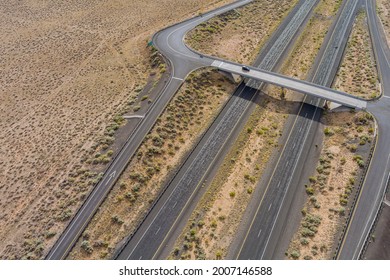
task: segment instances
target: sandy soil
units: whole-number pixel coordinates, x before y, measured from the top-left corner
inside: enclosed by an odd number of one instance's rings
[[[369,148],[374,135],[374,123],[372,117],[367,113],[337,112],[339,113],[328,113],[322,117],[322,121],[325,125],[324,132],[325,136],[319,162],[314,175],[308,179],[310,183],[304,186],[308,195],[307,203],[302,210],[303,215],[300,228],[291,242],[288,251],[289,259],[329,259],[333,257],[332,250],[339,230],[350,210],[350,199],[355,194],[363,168],[366,164]]]
[[[286,102],[274,103],[265,95],[261,104],[257,106],[235,143],[225,158],[218,173],[190,219],[190,224],[186,228],[176,244],[176,250],[171,254],[171,258],[192,259],[217,259],[224,258],[237,230],[243,214],[260,177],[274,149],[278,144],[278,139],[281,134],[285,120],[294,106]]]
[[[250,63],[258,54],[260,49],[280,23],[281,19],[285,17],[290,9],[299,1],[295,0],[293,1],[281,0],[277,1],[265,0],[257,0],[246,6],[224,14],[210,20],[200,25],[188,34],[186,38],[187,43],[193,48],[202,52],[246,64]]]
[[[179,165],[184,155],[188,153],[199,137],[205,130],[228,98],[235,85],[226,78],[215,71],[200,70],[191,74],[162,115],[137,152],[137,156],[132,160],[87,228],[69,258],[74,259],[97,259],[110,257],[116,244],[132,232],[159,192]]]
[[[68,179],[70,173],[78,170],[80,161],[104,134],[107,125],[117,113],[121,113],[127,102],[138,94],[135,90],[145,84],[149,70],[149,52],[145,45],[154,32],[169,24],[198,13],[199,8],[204,9],[230,1],[205,0],[123,1],[53,1],[46,0],[2,1],[0,5],[1,44],[0,49],[1,64],[0,71],[0,123],[3,128],[0,134],[0,199],[1,215],[0,238],[0,259],[42,258],[79,205],[83,197],[75,197],[72,190],[64,188],[61,182]],[[83,192],[88,192],[92,185],[86,185]]]
[[[377,11],[384,27],[387,39],[388,45],[390,45],[390,0],[377,0]]]
[[[365,99],[371,99],[380,95],[380,88],[374,54],[372,48],[370,36],[367,23],[366,13],[362,10],[357,17],[353,28],[341,66],[338,72],[334,87],[337,89]]]
[[[210,186],[210,190],[204,196],[191,217],[189,223],[176,243],[170,258],[193,259],[219,259],[224,257],[236,233],[243,214],[252,194],[255,190],[257,183],[282,132],[288,114],[292,112],[294,107],[291,101],[302,100],[302,95],[273,86],[267,86],[265,92],[272,97],[263,96],[264,104],[256,108],[251,117],[225,159],[218,173]],[[282,66],[281,73],[305,79],[325,36],[326,32],[339,5],[339,1],[325,0],[317,7],[309,25],[300,36],[291,53]],[[212,41],[221,37],[224,29],[206,38]],[[244,19],[252,13],[243,10],[239,15]],[[233,49],[226,56],[232,58],[239,58]],[[237,30],[242,34],[246,34],[246,29],[242,30],[240,26]],[[200,36],[194,32],[193,36]],[[217,26],[214,22],[211,26]]]

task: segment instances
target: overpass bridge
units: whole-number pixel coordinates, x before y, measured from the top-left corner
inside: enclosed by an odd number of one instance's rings
[[[367,109],[367,102],[361,99],[340,91],[338,91],[312,83],[295,79],[289,77],[263,70],[249,66],[245,66],[230,62],[218,60],[214,60],[211,66],[215,67],[219,70],[239,75],[248,78],[272,84],[293,90],[299,92],[320,98],[340,104],[349,107],[356,109]]]

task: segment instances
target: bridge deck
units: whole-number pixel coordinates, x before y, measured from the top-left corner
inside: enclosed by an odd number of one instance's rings
[[[242,69],[242,65],[216,60],[211,65],[221,70],[240,75],[249,78],[291,89],[299,92],[317,97],[356,109],[365,109],[367,106],[367,102],[348,94],[308,82],[295,79],[278,74],[247,66],[250,71],[245,71]]]

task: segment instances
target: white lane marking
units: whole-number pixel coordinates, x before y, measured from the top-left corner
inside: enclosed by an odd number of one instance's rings
[[[214,60],[211,65],[211,66],[218,67],[219,63],[219,61],[218,60]]]
[[[111,179],[115,177],[116,173],[116,170],[112,172],[109,176],[108,180],[106,182],[105,186],[108,184]]]
[[[278,189],[281,183],[280,180],[277,186]]]
[[[272,206],[272,202],[269,206],[268,211],[269,212]]]
[[[140,118],[144,118],[144,116],[142,115],[128,115],[126,116],[126,115],[122,117],[126,119]]]
[[[171,199],[173,194],[179,186],[182,180],[183,180],[183,176],[178,183],[176,185],[167,199],[163,204],[163,205],[159,210],[158,212],[140,238],[135,246],[127,257],[127,259],[129,259],[131,255],[132,255],[139,245],[142,240],[149,230],[150,228],[154,223],[156,219],[160,214],[160,213]],[[240,97],[242,96],[245,89],[245,87],[244,86],[238,96]],[[248,101],[247,106],[248,107],[250,103]],[[193,164],[193,162],[190,167],[191,168]],[[227,139],[228,139],[230,135],[229,135]],[[254,98],[254,94],[253,97],[251,98]],[[246,109],[245,107],[244,110]]]
[[[260,231],[258,233],[257,237],[259,237],[262,231],[262,229],[260,229]]]
[[[156,230],[155,235],[157,235],[161,228],[160,226],[157,231]]]
[[[140,256],[139,260],[143,259],[142,258],[142,256]]]
[[[362,244],[364,238],[365,240],[368,236],[369,232],[368,231],[367,235],[364,235],[364,232],[366,232],[371,220],[373,219],[371,219],[367,220],[367,221],[363,231],[363,234],[360,238],[359,241],[358,245]],[[361,250],[358,251],[359,245],[355,250],[353,255],[353,259],[355,259],[361,254]],[[383,177],[381,182],[381,186],[388,182],[385,182],[386,176],[388,176],[389,175],[385,173]],[[385,168],[386,172],[388,170],[388,166],[390,161],[390,153],[389,156],[388,156]],[[375,202],[379,200],[380,198],[379,196],[384,194],[380,193],[382,192],[378,192],[376,197]],[[372,208],[371,210],[370,217],[371,217],[374,215],[375,209]],[[370,227],[372,227],[373,222],[372,220]]]
[[[383,98],[389,98],[390,100],[390,96],[383,95]]]
[[[294,141],[292,149],[294,149],[296,145],[296,141],[295,143]]]
[[[184,79],[176,77],[172,77],[172,79],[179,80],[180,81],[184,81]]]
[[[277,213],[276,218],[275,218],[269,235],[261,256],[260,259],[263,259],[266,249],[268,246],[269,241],[273,232],[281,210],[286,196],[292,180],[292,175],[287,183],[287,187],[284,194]],[[318,107],[320,100],[318,100],[315,105],[316,107],[310,123],[306,134],[299,152],[297,158],[299,159],[301,155],[307,139],[310,130],[313,123],[314,118],[318,109]],[[293,174],[294,174],[297,166],[297,160],[296,163],[293,168],[292,173]]]
[[[302,125],[299,129],[299,132],[303,131],[302,130]]]
[[[177,203],[176,201],[174,205],[173,205],[172,209],[174,209],[177,204]]]
[[[305,115],[305,119],[307,117],[308,113],[306,113]]]

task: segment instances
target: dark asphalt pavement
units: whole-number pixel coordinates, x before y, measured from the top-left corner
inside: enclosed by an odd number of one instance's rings
[[[167,85],[140,122],[134,132],[129,138],[121,151],[109,166],[102,179],[88,197],[68,226],[47,255],[46,259],[61,259],[65,258],[122,172],[157,119],[176,92],[187,75],[192,71],[198,68],[211,65],[215,59],[211,57],[201,56],[184,45],[183,38],[188,30],[214,16],[246,4],[252,1],[246,0],[233,3],[165,29],[154,36],[153,41],[155,45],[164,55],[168,60],[172,69],[172,76]],[[304,144],[310,145],[310,141],[312,128],[316,123],[320,110],[310,104],[319,105],[320,100],[313,98],[306,98],[307,105],[302,107],[285,149],[289,155],[278,162],[285,164],[283,171],[287,173],[276,176],[270,188],[274,190],[281,189],[274,194],[266,192],[271,196],[259,205],[267,208],[273,214],[259,215],[268,217],[265,221],[268,235],[261,229],[257,230],[252,226],[247,236],[260,236],[264,240],[256,246],[251,246],[250,242],[244,242],[241,258],[260,258],[267,257],[266,250],[270,243],[274,242],[272,238],[276,229],[285,223],[280,212],[286,212],[288,208],[288,189],[301,156],[305,150]],[[177,178],[177,186],[183,184],[188,188],[174,187],[168,188],[155,206],[150,214],[132,238],[119,258],[151,258],[156,254],[157,246],[163,240],[180,213],[174,212],[161,212],[165,209],[183,209],[191,197],[193,192],[199,185],[199,181],[202,177],[200,172],[196,177],[184,174]],[[215,133],[208,132],[210,137],[202,139],[202,144],[198,146],[199,154],[193,156],[194,162],[187,164],[190,170],[198,169],[203,173],[207,171],[206,165],[201,162],[211,160],[219,154],[212,151],[219,149],[215,145],[224,140],[233,122],[226,117],[231,114],[239,119],[256,91],[242,85],[241,92],[236,93],[225,110],[232,109],[221,116],[215,127]],[[329,52],[325,51],[322,67],[318,67],[318,81],[315,77],[312,82],[329,87],[337,70],[338,64],[342,54],[343,45],[346,41],[346,35],[353,18],[352,14],[347,13],[339,18],[339,24],[329,44]],[[378,121],[379,131],[384,136],[378,138],[378,147],[383,147],[385,139],[389,139],[388,119],[388,97],[382,99],[371,107]],[[372,164],[383,164],[383,155],[375,154]],[[346,10],[355,8],[357,1],[347,1]],[[388,77],[389,71],[381,69],[382,78]],[[301,6],[313,4],[317,0],[307,0]],[[354,216],[356,220],[363,220],[358,211]],[[375,169],[375,175],[379,176],[384,169]],[[348,248],[348,240],[343,247]],[[365,197],[364,188],[361,197]],[[159,226],[158,221],[162,222],[163,226]],[[255,221],[253,225],[263,222]],[[267,46],[272,52],[273,47]],[[144,249],[138,249],[141,244]],[[350,239],[357,239],[353,235]],[[382,50],[384,45],[379,45]],[[349,227],[353,227],[353,221]],[[389,89],[388,85],[383,87]],[[264,68],[269,70],[273,68]]]
[[[46,259],[63,259],[67,256],[107,195],[114,185],[119,176],[123,171],[149,131],[153,126],[155,122],[166,106],[182,84],[183,80],[189,73],[198,68],[211,65],[213,59],[201,58],[196,54],[192,52],[183,44],[182,39],[188,29],[192,28],[201,22],[206,20],[216,15],[241,6],[251,2],[251,0],[244,0],[235,2],[205,14],[201,17],[194,18],[166,29],[161,32],[156,34],[153,39],[154,44],[162,48],[164,54],[169,61],[172,68],[171,78],[162,92],[154,102],[129,138],[120,152],[113,160],[101,180],[94,188],[69,224],[46,256]],[[162,32],[166,35],[161,36]]]
[[[367,239],[380,206],[382,202],[390,169],[390,146],[389,142],[390,136],[390,51],[386,41],[382,26],[376,14],[375,0],[364,0],[367,14],[370,33],[375,55],[382,88],[383,97],[376,101],[369,103],[368,109],[375,117],[377,124],[377,140],[373,156],[364,182],[354,210],[338,254],[336,258],[346,260],[360,258],[363,247]]]
[[[256,211],[250,224],[248,232],[236,254],[238,259],[272,259],[281,234],[288,220],[287,219],[292,200],[293,195],[299,186],[297,182],[303,169],[305,160],[320,118],[322,111],[319,107],[323,104],[322,100],[313,98],[306,96],[308,100],[303,104],[299,113],[296,118],[283,150],[280,156]],[[312,80],[314,83],[325,86],[331,86],[342,56],[353,21],[355,15],[356,1],[350,1],[345,4],[342,11],[338,16],[337,21],[324,52],[319,54],[323,56],[317,66]],[[314,106],[307,103],[312,103]]]
[[[178,220],[186,209],[188,203],[200,187],[204,177],[228,139],[233,130],[247,110],[250,105],[257,91],[250,87],[241,84],[235,93],[219,116],[181,168],[179,172],[174,179],[168,186],[168,194],[163,196],[158,203],[150,213],[142,225],[117,258],[122,259],[152,259],[158,256],[159,252],[167,241],[168,236],[172,229],[176,227]],[[260,69],[271,70],[275,66],[278,61],[312,8],[316,0],[302,2],[298,9],[293,10],[294,15],[289,24],[282,24],[284,28],[279,37],[273,38],[275,47],[267,48],[267,53],[257,65]],[[253,83],[251,80],[247,83]],[[184,36],[185,32],[181,34]]]

